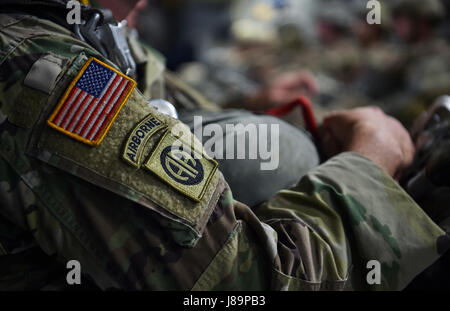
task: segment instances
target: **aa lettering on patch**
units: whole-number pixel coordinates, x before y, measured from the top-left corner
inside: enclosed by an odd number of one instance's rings
[[[91,146],[96,146],[100,144],[136,85],[135,81],[108,65],[91,56],[69,86],[46,123],[53,128],[71,137]]]
[[[209,184],[217,169],[218,165],[216,161],[212,159],[203,152],[201,154],[190,145],[171,135],[170,131],[166,131],[149,158],[143,166],[156,175],[165,182],[180,192],[197,202],[201,200]]]
[[[141,168],[141,162],[146,145],[150,137],[161,129],[166,127],[165,123],[154,116],[155,115],[150,114],[135,127],[129,137],[126,143],[123,153],[123,159],[128,163],[137,168]]]

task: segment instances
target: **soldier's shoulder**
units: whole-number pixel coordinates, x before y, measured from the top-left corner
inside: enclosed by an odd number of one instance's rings
[[[0,29],[3,36],[8,36],[12,38],[17,37],[23,40],[30,37],[54,35],[60,37],[65,35],[70,36],[71,32],[64,27],[47,19],[43,19],[33,15],[24,13],[18,13],[14,14],[8,13],[0,13]]]
[[[0,132],[1,143],[0,154],[24,179],[30,171],[40,171],[39,163],[58,169],[142,205],[160,216],[161,222],[172,228],[177,242],[184,245],[193,245],[199,239],[224,187],[216,162],[207,157],[191,133],[177,121],[154,110],[136,87],[136,82],[119,71],[116,66],[86,44],[71,37],[66,31],[53,36],[51,27],[59,27],[39,20],[35,26],[24,30],[27,21],[18,18],[3,21],[7,27],[1,30],[3,56],[0,60],[0,109],[1,113]],[[53,204],[52,198],[46,198],[44,193],[37,193],[49,207]],[[20,39],[22,30],[26,32],[25,39]]]

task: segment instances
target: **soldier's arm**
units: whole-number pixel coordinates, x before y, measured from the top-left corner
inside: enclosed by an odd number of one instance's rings
[[[297,188],[280,192],[255,214],[246,206],[233,201],[232,194],[210,160],[204,158],[201,163],[205,169],[198,187],[185,187],[161,168],[165,147],[171,140],[171,130],[178,123],[149,108],[144,97],[134,90],[101,144],[95,147],[86,145],[47,125],[47,121],[57,107],[59,102],[91,56],[106,62],[100,55],[53,24],[25,18],[21,20],[3,20],[2,37],[1,118],[2,194],[2,215],[31,234],[38,245],[49,255],[56,255],[60,261],[79,260],[82,268],[102,288],[116,287],[132,289],[341,289],[350,275],[358,282],[357,274],[350,274],[352,263],[358,269],[366,260],[377,259],[384,265],[383,288],[400,289],[407,280],[438,256],[437,241],[444,233],[430,221],[399,187],[376,166],[369,161],[353,154],[340,155],[304,178]],[[166,126],[149,138],[143,157],[146,167],[134,165],[133,158],[123,153],[136,128],[148,116],[156,117]],[[51,84],[39,83],[32,71],[35,65],[34,71],[46,69]],[[40,32],[34,30],[25,26],[33,24]],[[5,249],[6,256],[12,255]]]
[[[325,120],[325,128],[334,139],[325,139],[343,151],[354,151],[340,154],[307,174],[294,189],[281,191],[256,211],[257,221],[241,204],[236,204],[237,215],[259,231],[268,231],[259,221],[269,224],[275,239],[262,239],[275,265],[277,272],[273,281],[276,287],[294,289],[314,288],[335,289],[345,287],[359,289],[402,289],[420,272],[438,258],[449,247],[449,238],[415,203],[391,177],[401,175],[402,168],[409,165],[414,153],[412,142],[407,132],[398,121],[386,115],[379,109],[369,107],[331,114]]]
[[[281,191],[257,211],[257,215],[278,230],[278,240],[283,242],[283,246],[278,246],[285,254],[283,260],[292,262],[284,273],[291,276],[302,276],[311,281],[342,280],[349,278],[351,287],[356,289],[395,290],[404,288],[414,277],[437,259],[449,247],[449,238],[415,203],[392,178],[370,160],[356,153],[345,153],[333,158],[311,172],[293,189]],[[381,285],[370,285],[367,281],[367,275],[373,268],[367,270],[367,264],[373,260],[377,260],[381,268],[380,273]]]
[[[404,168],[411,164],[414,153],[413,143],[406,130],[398,121],[386,115],[379,108],[367,107],[330,114],[324,121],[326,152],[333,152],[353,151],[335,157],[306,176],[297,187],[288,191],[282,191],[265,206],[258,211],[263,219],[277,222],[276,219],[282,219],[291,226],[298,227],[294,224],[297,217],[308,228],[307,235],[312,235],[310,249],[310,262],[323,260],[324,265],[311,265],[307,273],[313,281],[322,277],[340,279],[348,274],[355,288],[390,289],[399,289],[407,285],[409,281],[437,258],[448,247],[449,239],[398,185],[390,176],[399,176]],[[373,260],[380,265],[379,273],[381,284],[369,286],[374,280],[366,281],[367,265],[372,268]],[[292,241],[302,241],[305,237],[296,237],[295,230],[286,229],[287,234],[293,234]],[[316,249],[323,249],[318,254]]]

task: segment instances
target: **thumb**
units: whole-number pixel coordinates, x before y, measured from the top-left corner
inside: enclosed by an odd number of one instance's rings
[[[336,140],[341,141],[345,139],[349,131],[351,131],[352,123],[343,113],[335,112],[328,115],[324,118],[323,123],[324,130]]]
[[[335,155],[336,155],[342,151],[342,147],[340,142],[331,134],[329,130],[322,126],[320,129],[321,137],[321,148],[325,156],[329,158]]]

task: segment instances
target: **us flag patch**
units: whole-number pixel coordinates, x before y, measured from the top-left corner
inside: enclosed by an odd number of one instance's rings
[[[74,138],[84,143],[94,146],[99,145],[107,133],[112,124],[136,85],[135,81],[108,65],[92,57],[86,63],[74,79],[64,94],[47,122],[49,126]]]

